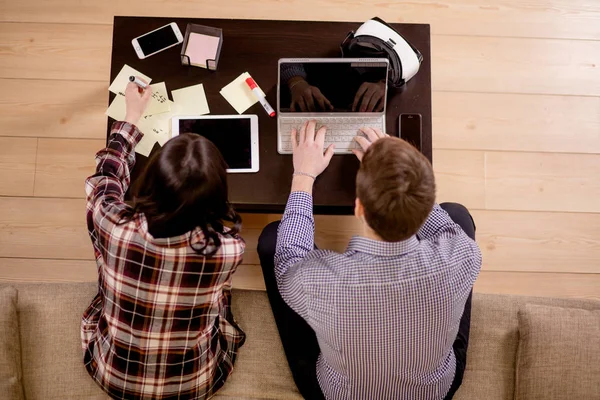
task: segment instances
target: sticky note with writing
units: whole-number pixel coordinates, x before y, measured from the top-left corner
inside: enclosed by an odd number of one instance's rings
[[[160,82],[150,86],[152,89],[152,97],[145,111],[144,115],[149,115],[158,114],[170,111],[170,102],[168,98],[167,90],[165,82]]]
[[[118,94],[124,95],[125,90],[129,81],[129,76],[136,76],[143,79],[149,84],[152,80],[152,79],[138,71],[127,65],[124,65],[120,72],[110,86],[109,91],[113,93]]]

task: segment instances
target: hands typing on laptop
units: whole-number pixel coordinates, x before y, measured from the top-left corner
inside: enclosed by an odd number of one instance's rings
[[[278,153],[283,154],[292,154],[292,146],[290,132],[294,129],[299,130],[303,124],[309,120],[315,120],[318,127],[324,126],[328,129],[325,136],[325,147],[335,143],[335,154],[349,154],[354,150],[359,148],[354,139],[357,135],[361,135],[361,128],[369,127],[385,131],[385,116],[387,85],[388,61],[384,59],[314,59],[300,60],[282,59],[279,64],[278,107]]]

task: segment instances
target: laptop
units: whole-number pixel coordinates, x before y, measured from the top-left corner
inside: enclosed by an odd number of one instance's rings
[[[326,126],[325,146],[335,143],[335,154],[348,154],[359,145],[352,139],[360,134],[359,128],[367,126],[380,129],[385,132],[385,122],[387,95],[387,81],[389,61],[384,59],[332,58],[316,58],[312,59],[280,59],[278,65],[278,91],[277,95],[278,135],[278,154],[292,154],[291,132],[293,128],[299,129],[308,120],[317,120],[317,127]]]

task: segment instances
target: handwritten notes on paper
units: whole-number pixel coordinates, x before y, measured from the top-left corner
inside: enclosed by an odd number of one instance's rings
[[[170,111],[170,103],[165,82],[160,82],[150,86],[152,89],[152,97],[145,111],[144,116],[157,114],[164,113]]]
[[[203,85],[201,84],[196,85],[172,91],[171,93],[178,113],[177,115],[186,115],[190,116],[195,115],[202,115],[207,114],[210,112]]]
[[[138,71],[127,65],[124,65],[120,72],[110,86],[109,89],[110,92],[124,96],[124,93],[128,83],[129,83],[129,76],[136,76],[141,78],[149,83],[153,80],[152,79]]]
[[[248,85],[246,84],[245,80],[250,77],[249,72],[245,72],[221,90],[220,93],[232,106],[239,114],[243,113],[258,101],[257,97],[252,92]],[[265,96],[264,92],[259,88],[260,92]]]
[[[138,123],[138,128],[145,134],[151,132],[156,135],[156,142],[157,140],[162,147],[170,137],[170,122],[173,115],[171,111],[165,113],[155,114],[142,117]],[[171,110],[173,110],[173,102],[169,100]]]
[[[204,115],[210,112],[203,84],[195,85],[175,90],[171,92],[174,101],[169,100],[166,82],[159,82],[151,85],[152,95],[144,114],[136,126],[145,135],[135,148],[136,152],[144,156],[148,157],[157,142],[162,147],[171,137],[171,118],[175,116],[188,115]],[[118,121],[124,120],[126,115],[125,89],[129,81],[130,76],[137,76],[151,83],[152,79],[127,65],[124,66],[110,86],[108,91],[117,94],[106,111],[106,115]],[[246,86],[244,77],[241,82]],[[253,93],[249,93],[253,98]]]

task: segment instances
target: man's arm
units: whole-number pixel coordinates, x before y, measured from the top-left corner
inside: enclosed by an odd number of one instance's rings
[[[275,256],[275,274],[280,292],[285,301],[301,316],[305,317],[305,298],[303,294],[302,261],[310,251],[314,250],[314,226],[312,188],[312,177],[298,176],[293,179],[292,190],[283,217],[279,226]],[[300,190],[296,190],[298,186],[305,186]]]
[[[453,221],[447,213],[436,203],[433,208],[422,227],[421,227],[417,233],[418,240],[433,240],[445,238],[449,238],[460,235],[464,235],[466,239],[469,239],[460,226]]]
[[[328,165],[333,155],[333,146],[329,147],[324,154],[323,150],[326,129],[323,127],[315,133],[316,122],[312,121],[303,126],[299,133],[294,129],[292,133],[294,172],[291,192],[286,209],[278,230],[275,258],[275,274],[279,290],[284,301],[302,317],[306,317],[306,298],[303,287],[303,260],[309,252],[314,249],[314,226],[312,192],[314,180]]]
[[[424,224],[420,229],[417,234],[418,239],[436,243],[436,248],[441,252],[444,259],[449,260],[449,264],[458,266],[453,279],[454,286],[458,288],[464,288],[458,293],[470,291],[478,275],[482,265],[482,259],[480,250],[475,241],[468,237],[461,227],[452,220],[446,211],[441,208],[438,204],[435,204],[432,211]]]

